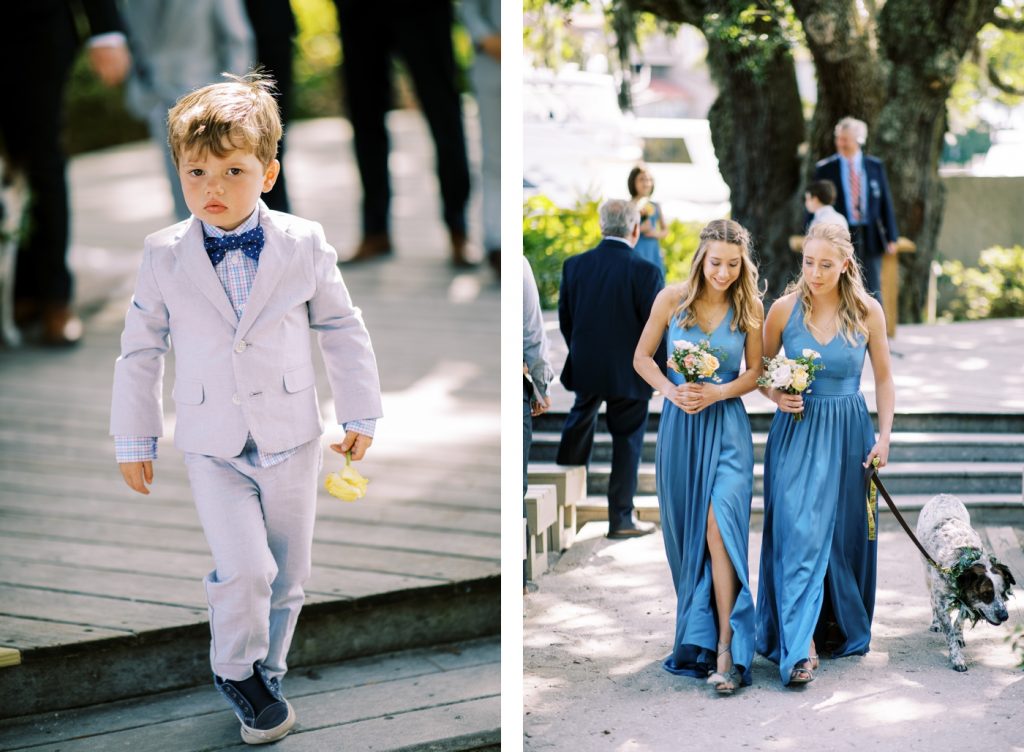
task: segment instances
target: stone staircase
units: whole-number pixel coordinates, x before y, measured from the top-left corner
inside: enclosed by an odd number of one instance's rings
[[[1024,471],[1024,414],[906,413],[896,415],[888,465],[880,475],[901,509],[918,510],[932,495],[942,492],[956,494],[971,507],[1001,507],[1024,510],[1022,475]],[[607,518],[605,497],[610,473],[611,439],[602,414],[599,418],[598,430],[586,483],[586,497],[578,502],[576,509],[578,525]],[[635,504],[642,519],[658,522],[660,518],[655,491],[654,454],[660,413],[652,411],[648,420],[638,481],[638,493]],[[566,417],[565,411],[548,413],[535,419],[530,468],[531,474],[555,473],[559,467],[555,462],[561,427]],[[772,413],[752,413],[750,417],[753,432],[755,455],[753,515],[763,511],[763,455]]]

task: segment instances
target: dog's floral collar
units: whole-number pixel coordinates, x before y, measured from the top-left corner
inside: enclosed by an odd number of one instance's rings
[[[954,597],[959,604],[960,616],[964,619],[970,619],[973,627],[982,616],[980,612],[970,606],[960,590],[959,580],[963,573],[976,564],[982,557],[983,553],[980,549],[969,547],[959,549],[960,555],[956,562],[949,567],[940,569],[947,580]]]

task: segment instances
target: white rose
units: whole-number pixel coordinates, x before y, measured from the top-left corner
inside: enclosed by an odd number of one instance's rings
[[[805,348],[802,352],[803,357],[810,359],[816,359],[821,357],[820,353],[814,350],[809,348]]]
[[[673,346],[676,350],[691,351],[695,349],[695,345],[691,342],[686,340],[677,340],[673,342]]]
[[[790,384],[792,373],[789,365],[780,365],[771,373],[772,385],[775,388],[780,389],[787,388]]]

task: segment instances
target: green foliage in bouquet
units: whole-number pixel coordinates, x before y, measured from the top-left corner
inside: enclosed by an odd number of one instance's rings
[[[588,197],[581,198],[572,208],[561,207],[545,196],[539,195],[527,199],[524,204],[523,233],[524,253],[529,261],[537,281],[542,307],[549,310],[557,307],[562,265],[570,256],[583,252],[597,245],[601,238],[598,210],[602,200]],[[668,235],[660,242],[665,253],[667,283],[682,280],[689,272],[690,263],[697,247],[703,223],[674,220],[667,223]]]
[[[958,260],[947,261],[942,264],[941,292],[950,296],[939,316],[945,321],[1024,317],[1024,246],[1018,245],[1011,247],[994,246],[981,252],[978,268],[966,267]]]

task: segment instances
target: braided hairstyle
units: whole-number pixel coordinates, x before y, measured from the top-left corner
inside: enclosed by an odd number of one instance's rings
[[[726,292],[734,314],[730,328],[746,333],[760,326],[763,319],[762,291],[758,287],[758,270],[752,259],[751,252],[752,242],[749,232],[736,221],[725,219],[710,221],[701,231],[697,250],[691,262],[689,276],[684,285],[682,299],[673,316],[679,320],[682,327],[690,327],[698,321],[692,304],[704,294],[707,284],[703,269],[708,248],[712,242],[717,241],[739,246],[741,251],[740,275]]]

